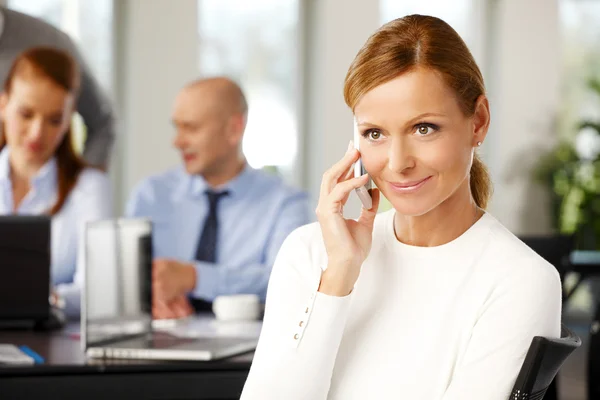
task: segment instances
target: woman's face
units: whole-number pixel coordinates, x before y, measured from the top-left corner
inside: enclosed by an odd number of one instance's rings
[[[420,216],[432,210],[455,194],[460,187],[468,190],[468,178],[475,145],[484,139],[489,122],[488,102],[483,95],[478,99],[475,115],[466,117],[461,110],[453,92],[436,72],[421,68],[404,74],[369,91],[360,100],[354,108],[360,134],[360,151],[364,167],[383,194],[400,214],[408,216]]]
[[[17,162],[37,166],[42,166],[50,159],[63,139],[70,124],[73,112],[75,99],[73,95],[49,79],[44,77],[30,75],[25,77],[16,76],[12,83],[10,93],[3,93],[0,98],[0,114],[3,121],[5,138],[6,142],[11,149],[11,158]]]

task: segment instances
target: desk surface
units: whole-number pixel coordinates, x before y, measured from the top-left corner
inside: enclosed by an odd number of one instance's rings
[[[252,353],[242,355],[219,361],[203,362],[171,361],[135,360],[102,360],[86,359],[81,349],[80,341],[72,334],[76,329],[77,325],[69,325],[62,331],[50,333],[42,332],[13,330],[0,332],[0,343],[9,343],[17,345],[26,345],[45,358],[45,363],[40,365],[26,366],[16,366],[4,365],[0,366],[0,377],[38,374],[118,372],[165,371],[172,370],[182,371],[187,370],[248,370],[252,359]]]
[[[251,364],[253,352],[218,361],[202,362],[138,360],[101,360],[87,359],[83,354],[78,336],[78,324],[67,325],[64,330],[50,333],[24,330],[8,330],[0,331],[0,343],[9,343],[28,346],[46,359],[44,364],[28,366],[0,365],[0,393],[2,398],[37,399],[41,398],[82,399],[108,399],[112,400],[127,399],[185,399],[228,400],[239,399],[240,394]]]

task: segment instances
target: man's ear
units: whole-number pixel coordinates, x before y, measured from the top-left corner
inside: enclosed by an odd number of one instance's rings
[[[228,137],[231,145],[235,145],[239,144],[242,140],[246,122],[245,120],[245,116],[241,114],[234,114],[229,118],[228,125]]]

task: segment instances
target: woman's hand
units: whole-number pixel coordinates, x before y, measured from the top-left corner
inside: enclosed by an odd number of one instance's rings
[[[362,208],[361,214],[358,220],[344,219],[343,214],[343,208],[351,192],[355,189],[366,184],[369,178],[367,174],[357,178],[351,173],[353,165],[359,158],[359,153],[350,141],[347,154],[323,175],[318,206],[316,210],[316,214],[321,227],[323,237],[328,257],[328,266],[322,276],[319,291],[329,295],[340,296],[346,296],[351,292],[358,277],[362,264],[368,255],[371,248],[373,226],[379,203],[379,190],[374,188],[371,192],[374,206],[369,210]]]

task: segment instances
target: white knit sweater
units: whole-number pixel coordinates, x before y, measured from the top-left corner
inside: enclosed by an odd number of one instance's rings
[[[485,214],[465,233],[450,243],[435,247],[415,247],[398,242],[393,234],[393,210],[377,216],[373,236],[373,248],[363,266],[354,291],[347,297],[332,297],[317,292],[322,270],[328,264],[319,224],[306,225],[291,234],[280,250],[270,281],[263,329],[252,367],[241,400],[350,400],[383,399],[408,400],[507,400],[533,336],[559,337],[560,333],[561,287],[557,271],[518,239],[489,214]]]

